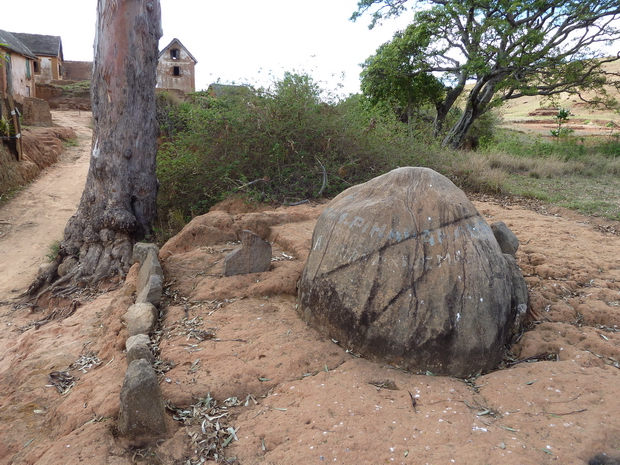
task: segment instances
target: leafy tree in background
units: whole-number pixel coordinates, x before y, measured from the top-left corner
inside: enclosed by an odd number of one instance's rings
[[[443,99],[436,106],[435,134],[440,135],[447,115],[459,97],[464,98],[464,110],[458,120],[446,133],[441,145],[456,148],[461,145],[474,121],[489,110],[508,100],[528,95],[551,97],[563,92],[579,95],[583,100],[597,104],[618,104],[605,93],[605,86],[613,85],[620,89],[620,75],[605,71],[604,64],[620,59],[620,55],[605,58],[601,48],[620,38],[620,30],[615,26],[620,17],[620,3],[616,0],[458,0],[360,0],[352,19],[357,19],[365,13],[371,13],[371,29],[383,19],[402,14],[409,2],[417,8],[411,24],[375,54],[387,61],[398,58],[401,62],[400,68],[394,65],[389,69],[405,78],[416,79],[427,74],[440,75],[446,87]],[[365,91],[379,95],[386,92],[370,84]],[[597,95],[587,101],[583,91],[593,91]],[[399,86],[394,86],[394,96],[401,92]]]
[[[391,42],[384,44],[377,50],[376,54],[368,58],[363,65],[363,70],[361,74],[361,90],[372,105],[386,103],[395,108],[405,116],[408,123],[411,124],[414,112],[429,104],[436,106],[442,102],[445,92],[444,86],[436,77],[429,73],[418,73],[414,65],[410,61],[411,44],[408,36],[403,32],[398,32]]]

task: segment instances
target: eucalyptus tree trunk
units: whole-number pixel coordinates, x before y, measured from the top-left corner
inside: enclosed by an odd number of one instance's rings
[[[95,56],[91,92],[94,126],[89,170],[85,186],[77,212],[68,221],[57,259],[31,286],[27,293],[32,296],[42,289],[70,290],[76,285],[95,285],[102,280],[117,275],[124,276],[129,267],[134,243],[150,234],[156,215],[157,184],[155,171],[157,130],[155,100],[156,72],[158,53],[158,41],[162,34],[160,0],[98,0],[95,45]],[[57,271],[62,262],[68,263],[69,272],[60,278]]]

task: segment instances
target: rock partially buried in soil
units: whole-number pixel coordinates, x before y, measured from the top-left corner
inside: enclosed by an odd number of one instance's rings
[[[156,360],[149,346],[150,342],[150,338],[145,334],[138,334],[128,338],[126,342],[127,362],[128,366],[134,360],[144,359],[151,364]]]
[[[158,313],[154,305],[148,302],[137,302],[129,307],[122,319],[126,325],[129,335],[133,336],[141,334],[147,334],[153,330],[157,320]]]
[[[494,368],[502,360],[505,345],[513,334],[518,310],[513,304],[513,274],[489,226],[461,190],[445,177],[429,169],[408,167],[398,169],[345,191],[336,197],[319,217],[313,234],[312,249],[299,284],[300,314],[305,321],[351,350],[372,359],[414,371],[461,377],[468,377]]]
[[[133,250],[132,261],[134,263],[144,263],[146,260],[149,252],[152,251],[157,257],[159,253],[159,249],[156,244],[148,243],[141,243],[139,242],[134,244]]]
[[[517,249],[518,251],[519,243],[518,239],[516,236],[504,222],[499,221],[491,224],[491,229],[503,253],[508,254],[515,256]]]
[[[158,250],[156,246],[146,248],[146,255],[143,257],[139,255],[144,252],[145,248],[136,248],[134,245],[134,260],[140,260],[140,269],[138,274],[137,287],[138,294],[136,298],[136,302],[149,302],[158,307],[161,300],[163,285],[163,271],[158,258]]]
[[[120,396],[120,410],[118,428],[120,434],[128,438],[140,441],[148,441],[148,439],[155,439],[164,434],[166,430],[164,404],[163,396],[158,381],[156,373],[150,363],[144,359],[132,361],[128,366]]]
[[[242,246],[232,251],[225,257],[224,266],[224,276],[231,276],[269,271],[271,265],[272,251],[271,245],[249,230],[242,231]]]
[[[142,288],[139,287],[140,283],[138,283],[138,293],[136,297],[136,303],[150,303],[155,306],[159,306],[163,290],[163,277],[157,274],[151,274],[145,284]]]

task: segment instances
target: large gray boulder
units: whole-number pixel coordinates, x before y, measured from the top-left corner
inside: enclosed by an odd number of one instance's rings
[[[312,248],[299,284],[300,314],[305,321],[347,348],[368,358],[414,371],[461,377],[468,377],[495,367],[502,359],[505,345],[514,333],[517,309],[513,290],[514,270],[507,262],[491,229],[462,191],[447,178],[430,169],[409,167],[398,169],[345,191],[333,199],[318,219],[313,235]]]

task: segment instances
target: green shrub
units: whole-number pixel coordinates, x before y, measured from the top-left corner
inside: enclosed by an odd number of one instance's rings
[[[60,248],[60,240],[56,240],[50,245],[49,250],[46,256],[46,257],[50,263],[51,262],[57,258]]]
[[[320,100],[321,91],[309,76],[288,73],[269,89],[251,89],[214,98],[203,92],[193,94],[184,102],[174,102],[160,94],[158,117],[169,138],[158,150],[158,167],[160,216],[166,217],[168,210],[180,211],[187,217],[203,213],[230,193],[247,193],[255,199],[264,202],[292,203],[321,195],[330,197],[353,185],[367,180],[399,165],[417,164],[425,157],[412,150],[405,127],[388,115],[370,112],[362,106],[358,95],[329,105]]]
[[[10,136],[11,134],[11,130],[12,126],[8,119],[5,118],[5,117],[1,117],[3,118],[0,118],[0,137]]]
[[[160,238],[170,237],[191,217],[207,212],[211,206],[233,194],[255,201],[285,204],[318,197],[333,197],[352,185],[359,184],[399,166],[426,166],[446,175],[464,190],[506,195],[514,194],[535,197],[546,201],[563,202],[575,208],[583,203],[585,211],[592,212],[598,208],[603,215],[616,218],[620,210],[593,201],[618,190],[609,188],[620,173],[619,138],[610,136],[604,140],[579,139],[573,136],[551,138],[498,129],[497,114],[489,113],[477,121],[470,134],[481,142],[478,151],[455,151],[441,148],[433,136],[432,111],[422,108],[407,125],[398,119],[392,108],[377,106],[370,108],[360,94],[327,103],[321,100],[322,91],[309,75],[286,73],[283,79],[264,89],[235,86],[215,98],[204,91],[191,94],[182,99],[173,94],[158,94],[157,115],[162,137],[158,157],[157,175],[160,182],[158,201],[159,215],[158,234]],[[584,197],[585,187],[593,183],[598,187],[588,196],[587,203],[568,201]],[[449,118],[458,118],[456,109]]]

